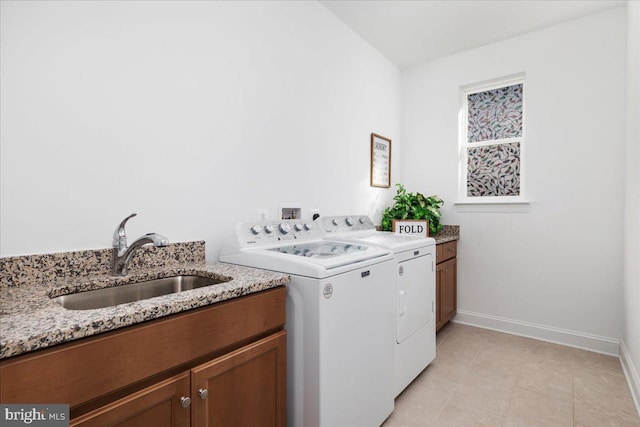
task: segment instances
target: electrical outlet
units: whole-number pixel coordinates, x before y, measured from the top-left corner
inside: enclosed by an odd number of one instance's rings
[[[266,209],[258,209],[257,212],[257,219],[260,221],[266,221],[268,216],[268,210]]]

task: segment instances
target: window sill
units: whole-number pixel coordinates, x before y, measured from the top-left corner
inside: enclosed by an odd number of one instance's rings
[[[458,201],[454,203],[457,212],[462,213],[524,213],[529,212],[531,203],[528,201],[515,201],[511,202],[505,201]]]

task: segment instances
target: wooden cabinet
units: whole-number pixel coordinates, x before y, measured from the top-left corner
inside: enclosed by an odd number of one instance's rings
[[[286,426],[286,374],[285,287],[280,287],[157,320],[0,361],[0,403],[70,403],[72,426],[226,426],[231,425]]]
[[[113,426],[124,427],[148,426],[165,427],[190,427],[190,409],[182,407],[182,399],[189,399],[190,385],[190,378],[189,373],[183,373],[125,397],[82,416],[72,419],[70,423],[71,427],[109,427]]]
[[[71,420],[70,427],[129,427],[144,426],[165,427],[260,426],[286,426],[286,331],[281,331],[256,342],[153,385]]]
[[[436,245],[436,252],[436,331],[441,328],[455,316],[457,308],[457,241],[452,241]]]
[[[286,335],[283,331],[279,333],[193,369],[192,374],[191,394],[194,398],[193,426],[286,426],[286,388],[284,372],[286,368]]]

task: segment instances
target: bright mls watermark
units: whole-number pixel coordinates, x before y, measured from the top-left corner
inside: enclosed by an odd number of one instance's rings
[[[59,427],[69,427],[69,405],[63,404],[0,404],[0,427],[19,426]]]

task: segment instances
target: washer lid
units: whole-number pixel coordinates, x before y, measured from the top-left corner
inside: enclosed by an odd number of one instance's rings
[[[362,245],[346,242],[338,242],[323,240],[319,241],[309,242],[291,245],[282,245],[270,248],[256,249],[257,253],[261,252],[274,258],[279,258],[281,262],[287,265],[294,266],[313,265],[320,269],[328,271],[342,267],[351,266],[358,269],[358,264],[382,257],[389,256],[391,251],[373,246]],[[281,268],[284,273],[288,268]]]
[[[333,258],[345,255],[366,252],[369,247],[353,243],[343,243],[328,241],[321,241],[323,242],[304,243],[277,247],[268,249],[266,250],[298,256],[322,259],[326,259]]]
[[[391,251],[377,247],[347,243],[342,243],[320,240],[309,242],[303,242],[293,245],[289,244],[262,248],[244,248],[235,253],[220,255],[220,261],[249,266],[269,270],[315,278],[323,278],[368,266],[375,263],[391,260],[392,256]]]

